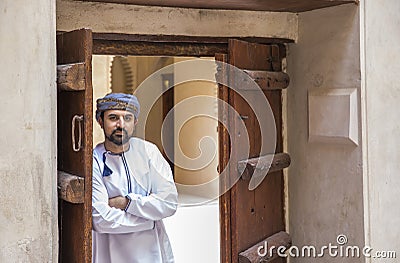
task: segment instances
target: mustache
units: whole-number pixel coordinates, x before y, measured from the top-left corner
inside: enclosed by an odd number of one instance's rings
[[[122,128],[116,128],[112,133],[111,135],[115,135],[115,133],[119,131],[120,132],[122,132],[127,135],[128,133],[126,129]]]

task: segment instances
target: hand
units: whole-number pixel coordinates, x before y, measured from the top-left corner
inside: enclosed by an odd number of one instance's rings
[[[120,196],[115,196],[117,197],[110,198],[108,203],[110,207],[112,207],[123,210],[125,209],[129,201],[126,197]]]

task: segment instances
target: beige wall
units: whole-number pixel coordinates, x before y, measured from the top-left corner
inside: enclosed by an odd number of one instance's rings
[[[68,31],[83,27],[90,28],[95,32],[114,32],[136,34],[154,34],[177,35],[208,36],[243,36],[276,37],[285,38],[297,40],[297,14],[281,12],[280,13],[247,11],[221,10],[209,10],[177,8],[157,7],[88,2],[65,0],[57,0],[57,30],[63,30]]]
[[[298,44],[290,44],[287,64],[288,72],[291,77],[291,83],[287,91],[288,150],[292,158],[292,163],[288,171],[289,207],[289,226],[294,245],[314,245],[318,247],[331,243],[335,245],[337,236],[344,233],[347,237],[349,245],[364,245],[362,158],[362,147],[351,143],[339,143],[330,141],[322,142],[310,142],[308,135],[308,94],[310,90],[348,88],[356,88],[358,98],[360,93],[359,32],[359,16],[358,7],[354,5],[346,5],[337,7],[307,12],[299,14],[299,35]],[[324,259],[296,258],[290,262],[362,262],[362,259],[352,259],[325,257]],[[355,124],[361,127],[360,120],[360,112],[358,112]],[[341,108],[333,107],[327,111],[341,112]]]
[[[400,153],[399,149],[400,143],[400,110],[399,106],[400,96],[399,74],[400,70],[400,18],[398,13],[400,9],[400,0],[384,0],[378,1],[366,0],[361,2],[361,11],[362,83],[363,137],[364,159],[364,189],[366,242],[375,250],[382,250],[397,251],[397,259],[372,259],[372,262],[399,262],[400,252],[400,207],[398,202],[400,194]]]
[[[56,172],[56,94],[55,17],[55,1],[48,0],[30,1],[12,1],[6,0],[0,2],[0,55],[2,59],[0,66],[1,85],[0,126],[3,127],[0,139],[1,150],[0,158],[0,262],[57,262],[57,191]]]
[[[184,185],[196,185],[209,183],[218,177],[217,167],[219,158],[218,152],[218,135],[217,131],[218,121],[217,86],[215,83],[204,81],[193,81],[181,83],[182,79],[185,79],[188,73],[183,70],[174,72],[175,82],[180,84],[174,87],[174,104],[183,103],[179,110],[175,111],[175,138],[179,138],[175,142],[175,160],[181,165],[175,165],[175,181]],[[200,96],[208,96],[214,99],[203,99],[197,104],[199,108],[193,109],[193,103],[185,102],[186,99],[191,100]],[[208,189],[210,193],[202,192],[190,192],[194,195],[200,195],[206,197],[215,193],[218,188],[218,184],[214,184],[215,189]],[[208,115],[206,116],[199,116],[194,118],[188,119],[184,116],[189,112],[193,113],[192,116],[200,113]],[[188,167],[184,167],[186,162],[182,162],[180,156],[185,156],[193,161],[188,163]],[[213,71],[209,69],[209,80],[215,79]],[[178,63],[188,59],[183,58],[175,58],[175,62]],[[194,170],[186,169],[198,166],[203,168]],[[205,113],[212,113],[210,115]]]
[[[161,133],[160,133],[163,121],[162,97],[153,104],[150,112],[146,120],[143,114],[139,116],[138,130],[142,130],[145,124],[145,139],[154,143],[162,150]],[[147,78],[154,73],[166,66],[173,63],[173,58],[159,57],[128,57],[129,61],[136,73],[136,78],[136,85],[134,90]],[[154,85],[145,86],[154,90],[157,94],[162,94],[162,90],[163,88],[161,75],[158,75],[151,80],[154,81]],[[137,94],[137,95],[140,102],[147,103],[148,99],[146,95],[142,95],[144,92]]]
[[[101,97],[104,97],[107,93],[111,92],[110,86],[111,80],[110,68],[113,56],[95,55],[92,60],[92,72],[93,94],[93,116],[95,116],[96,108],[96,100]],[[104,135],[103,131],[100,126],[95,119],[93,122],[93,148],[99,143],[104,142]]]

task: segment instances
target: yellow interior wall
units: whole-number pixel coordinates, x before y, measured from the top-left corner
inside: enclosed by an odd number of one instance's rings
[[[168,65],[173,63],[173,59],[166,57],[127,57],[134,72],[136,83],[134,90],[147,78],[154,73],[160,69]],[[161,98],[153,104],[152,109],[148,115],[145,120],[143,115],[139,116],[138,130],[146,124],[145,131],[145,139],[155,144],[162,150],[161,134],[161,130],[163,119],[162,99]],[[162,87],[162,83],[160,78],[159,85],[150,88],[158,89],[161,91]],[[143,97],[138,93],[138,101],[144,101],[148,98]]]
[[[177,126],[175,125],[175,138],[178,138],[179,146],[175,144],[175,161],[179,152],[179,147],[181,148],[183,154],[190,158],[196,158],[201,154],[200,147],[200,140],[204,137],[208,136],[215,142],[213,146],[208,145],[208,147],[201,150],[215,153],[214,157],[210,163],[202,169],[194,171],[180,167],[175,165],[175,182],[186,185],[194,185],[206,183],[214,179],[218,176],[217,168],[218,162],[218,139],[217,128],[218,122],[213,118],[200,116],[189,120],[183,125],[181,130],[179,131]],[[184,100],[195,96],[204,95],[215,97],[215,102],[204,101],[202,107],[207,108],[211,107],[215,108],[215,117],[216,119],[218,114],[217,107],[217,85],[214,83],[202,81],[190,81],[192,82],[183,83],[176,86],[175,87],[174,95],[175,105]],[[182,122],[182,117],[179,111],[175,111],[175,122],[176,124]],[[180,62],[193,58],[175,58],[175,62]],[[179,74],[185,74],[185,72],[175,72],[175,80],[180,79]],[[185,111],[191,111],[190,106],[189,105]]]
[[[95,116],[96,108],[96,100],[101,97],[104,97],[107,93],[111,92],[110,83],[111,85],[111,75],[110,73],[113,56],[101,55],[94,55],[92,59],[92,72],[93,94],[93,116]],[[93,122],[93,148],[99,143],[104,142],[104,135],[103,131],[95,119]]]

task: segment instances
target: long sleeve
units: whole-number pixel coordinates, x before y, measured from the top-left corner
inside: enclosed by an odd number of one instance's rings
[[[96,159],[94,159],[93,172],[92,205],[93,226],[94,230],[100,233],[107,233],[114,234],[138,232],[154,228],[155,222],[126,212],[122,210],[111,207],[108,204],[108,195],[107,190],[103,182],[98,163]]]
[[[157,147],[154,145],[149,153],[149,162],[150,170],[149,174],[151,183],[151,193],[147,196],[143,196],[139,194],[132,193],[128,194],[129,202],[126,211],[131,214],[143,218],[153,220],[159,220],[172,215],[176,212],[177,206],[177,198],[178,196],[176,187],[174,183],[172,173],[168,163],[161,154]]]

